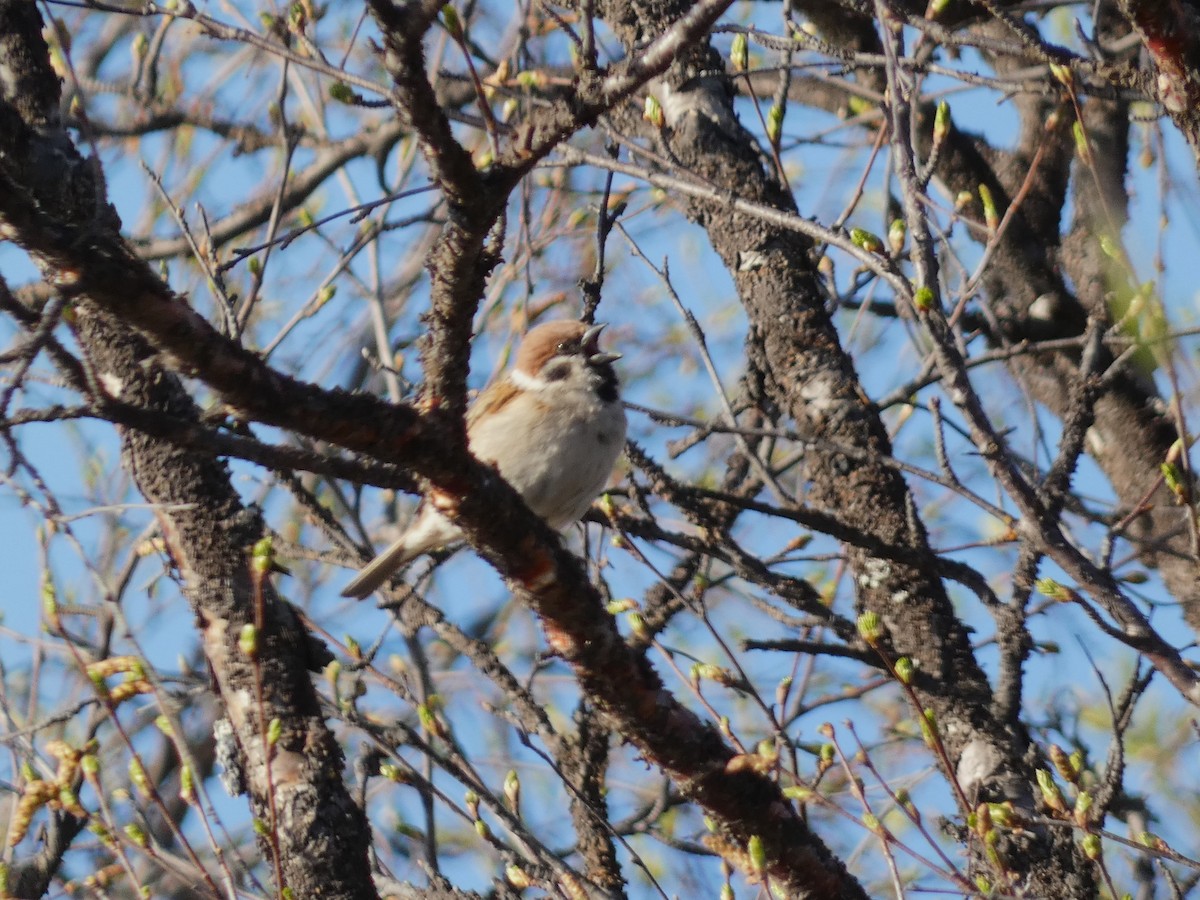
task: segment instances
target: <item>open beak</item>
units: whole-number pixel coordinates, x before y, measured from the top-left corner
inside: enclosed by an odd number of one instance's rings
[[[606,322],[592,326],[586,330],[580,342],[589,365],[598,366],[611,363],[621,358],[622,354],[610,352],[600,352],[598,345],[599,336],[606,326]]]

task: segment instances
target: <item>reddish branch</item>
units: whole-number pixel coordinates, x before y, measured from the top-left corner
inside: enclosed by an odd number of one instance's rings
[[[1195,6],[1179,0],[1120,0],[1121,9],[1134,24],[1149,54],[1156,73],[1153,89],[1164,108],[1187,139],[1196,157],[1200,162],[1200,13]]]

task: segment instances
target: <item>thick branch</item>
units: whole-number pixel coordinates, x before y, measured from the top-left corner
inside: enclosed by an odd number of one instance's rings
[[[753,836],[763,840],[770,879],[793,896],[865,896],[810,831],[770,778],[749,770],[726,769],[734,753],[713,727],[707,726],[671,696],[645,658],[625,643],[591,585],[579,560],[562,549],[550,528],[527,510],[510,487],[466,454],[461,441],[452,436],[462,421],[439,410],[419,417],[412,408],[391,406],[373,398],[319,390],[276,373],[251,354],[229,342],[164,287],[122,241],[113,224],[60,216],[36,200],[19,176],[33,137],[11,107],[0,108],[0,227],[36,257],[50,279],[98,308],[97,321],[132,325],[180,370],[203,378],[243,415],[407,464],[437,488],[472,544],[483,550],[542,619],[552,648],[573,666],[584,690],[617,731],[651,763],[660,766],[718,822],[728,845],[743,849]],[[242,591],[249,586],[244,558],[232,550],[208,555],[200,533],[188,527],[178,535],[186,574],[223,559],[229,570],[224,582],[233,602],[206,613],[207,634],[235,635],[249,613]],[[458,235],[469,243],[443,250],[460,254],[449,272],[435,268],[435,279],[470,269],[467,288],[479,277],[480,219],[463,226]],[[236,674],[236,642],[213,667]],[[300,851],[288,855],[288,864],[302,867],[322,857]],[[211,523],[208,527],[222,541],[246,532]],[[274,621],[261,653],[279,653]],[[219,599],[202,590],[196,604],[204,611]],[[304,686],[280,675],[279,682],[300,692]],[[340,830],[351,840],[357,832],[347,822]],[[338,862],[356,861],[356,853],[343,853]],[[447,291],[461,290],[461,281],[446,286]],[[327,767],[336,779],[338,765]]]
[[[279,601],[269,583],[251,569],[250,549],[262,534],[261,521],[244,511],[223,464],[213,456],[189,452],[135,430],[123,433],[123,459],[147,500],[158,505],[160,526],[201,628],[206,654],[245,763],[254,817],[269,826],[259,846],[273,862],[278,882],[298,895],[363,899],[377,897],[366,861],[369,830],[361,810],[351,800],[341,779],[342,751],[326,726],[307,671],[310,661],[308,638],[287,605]],[[91,367],[123,403],[193,421],[198,413],[176,376],[164,370],[153,349],[109,308],[104,297],[121,291],[122,277],[104,287],[82,274],[94,262],[110,275],[129,275],[146,290],[163,289],[116,234],[119,224],[90,165],[82,160],[63,133],[49,126],[57,98],[46,92],[37,96],[45,108],[18,112],[5,91],[0,97],[4,150],[0,154],[1,232],[21,243],[75,302],[74,328]],[[20,82],[22,67],[52,79],[37,14],[16,19],[13,12],[35,8],[18,0],[0,0],[0,23],[9,27],[5,37],[23,48],[0,63],[0,87]],[[256,628],[255,650],[248,654],[242,643],[245,628]],[[267,744],[268,723],[278,723],[278,739]]]

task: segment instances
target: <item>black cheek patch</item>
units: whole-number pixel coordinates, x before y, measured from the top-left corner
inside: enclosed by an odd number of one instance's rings
[[[618,379],[611,364],[605,364],[599,367],[594,367],[592,373],[596,395],[604,402],[609,403],[617,401],[618,397]]]
[[[546,366],[541,373],[541,377],[548,382],[560,381],[565,379],[571,374],[571,365],[569,361],[552,362]]]

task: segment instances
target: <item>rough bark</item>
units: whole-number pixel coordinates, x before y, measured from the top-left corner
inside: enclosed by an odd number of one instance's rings
[[[991,687],[976,661],[966,633],[946,594],[933,553],[902,475],[892,468],[831,452],[809,452],[804,464],[812,485],[805,501],[882,545],[907,550],[913,563],[883,558],[860,545],[846,547],[861,610],[878,614],[888,634],[881,651],[892,659],[906,655],[917,664],[920,702],[936,711],[954,777],[960,778],[970,800],[1003,798],[1031,806],[1030,738],[1020,725],[993,719]],[[732,276],[751,323],[746,350],[759,403],[797,422],[802,435],[878,457],[890,456],[891,447],[876,409],[864,398],[850,357],[845,353],[826,308],[810,240],[792,230],[774,227],[760,218],[744,217],[709,201],[688,203],[688,216],[701,225]],[[723,82],[703,77],[724,65],[713,52],[699,48],[678,61],[666,78],[675,101],[663,104],[667,112],[666,145],[683,169],[720,192],[790,214],[796,211],[792,198],[766,170],[753,138],[739,126]],[[1063,834],[1050,833],[1014,852],[1006,863],[1042,889],[1069,883],[1083,895],[1090,891],[1091,878]],[[671,3],[598,3],[597,12],[616,28],[628,47],[636,45],[662,18],[680,15],[681,7]],[[854,16],[848,17],[848,33],[854,33]]]
[[[325,723],[307,671],[312,661],[307,634],[266,577],[254,571],[251,552],[265,531],[259,518],[242,507],[222,461],[135,430],[122,432],[123,461],[147,501],[157,505],[160,528],[200,628],[217,693],[234,728],[247,778],[254,817],[266,825],[259,849],[275,864],[280,883],[299,896],[376,898],[367,863],[369,827],[342,782],[343,754]],[[92,266],[112,277],[105,290],[122,291],[125,273],[144,269],[119,238],[120,222],[107,200],[96,166],[78,155],[58,120],[59,83],[52,73],[35,5],[6,0],[0,3],[0,40],[7,49],[1,68],[0,118],[5,136],[0,173],[8,198],[0,215],[0,233],[24,246],[73,305],[76,331],[95,391],[138,408],[196,422],[199,413],[175,374],[163,368],[157,352],[92,291]],[[241,639],[248,626],[257,629],[256,649],[250,654]]]

